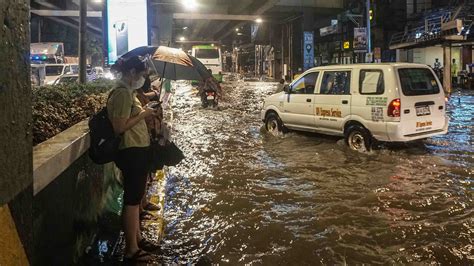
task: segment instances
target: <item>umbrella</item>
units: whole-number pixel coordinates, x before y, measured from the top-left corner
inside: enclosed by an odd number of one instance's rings
[[[204,80],[212,76],[204,65],[196,58],[187,54],[181,50],[164,46],[155,47],[153,46],[142,46],[134,49],[121,56],[121,59],[125,61],[129,58],[135,56],[140,56],[149,58],[149,62],[152,68],[163,78],[174,80]]]

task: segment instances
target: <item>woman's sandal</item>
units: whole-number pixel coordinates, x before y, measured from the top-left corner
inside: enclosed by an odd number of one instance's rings
[[[139,216],[140,220],[151,220],[157,217],[157,216],[149,211],[148,211],[145,210],[141,212]]]
[[[131,257],[125,257],[124,255],[123,262],[127,264],[143,263],[148,263],[152,261],[152,255],[146,251],[142,249],[138,249]]]
[[[139,241],[138,246],[139,248],[147,252],[152,252],[156,251],[160,249],[160,246],[149,241],[144,238],[143,237],[141,241]]]

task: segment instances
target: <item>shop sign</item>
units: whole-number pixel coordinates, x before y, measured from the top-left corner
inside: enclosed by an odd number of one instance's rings
[[[343,45],[344,50],[345,49],[349,49],[350,47],[350,42],[349,41],[345,41]]]
[[[338,25],[338,21],[336,20],[332,20],[330,26],[324,27],[320,29],[320,36],[325,36],[333,34],[338,33],[338,29],[339,29]]]
[[[305,31],[304,34],[304,70],[311,69],[314,65],[314,44],[313,40],[314,34],[312,31]]]
[[[359,52],[366,52],[367,50],[367,32],[365,27],[361,27],[363,28],[354,28],[354,38],[353,45],[354,51]]]

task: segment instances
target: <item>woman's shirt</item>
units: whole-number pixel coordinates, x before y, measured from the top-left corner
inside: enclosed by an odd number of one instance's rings
[[[107,103],[107,107],[109,119],[128,119],[131,117],[137,116],[143,109],[139,100],[138,100],[136,91],[128,88],[129,86],[123,82],[119,81],[116,88],[114,90]],[[121,150],[134,147],[148,147],[150,144],[150,139],[145,121],[143,118],[136,125],[124,132],[119,148]]]

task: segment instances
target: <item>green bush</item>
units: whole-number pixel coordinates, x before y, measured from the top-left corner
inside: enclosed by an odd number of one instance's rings
[[[33,141],[34,145],[42,142],[52,137],[95,113],[104,106],[107,98],[107,92],[114,86],[114,81],[106,80],[98,80],[93,82],[84,84],[72,84],[52,86],[46,86],[33,89]]]

